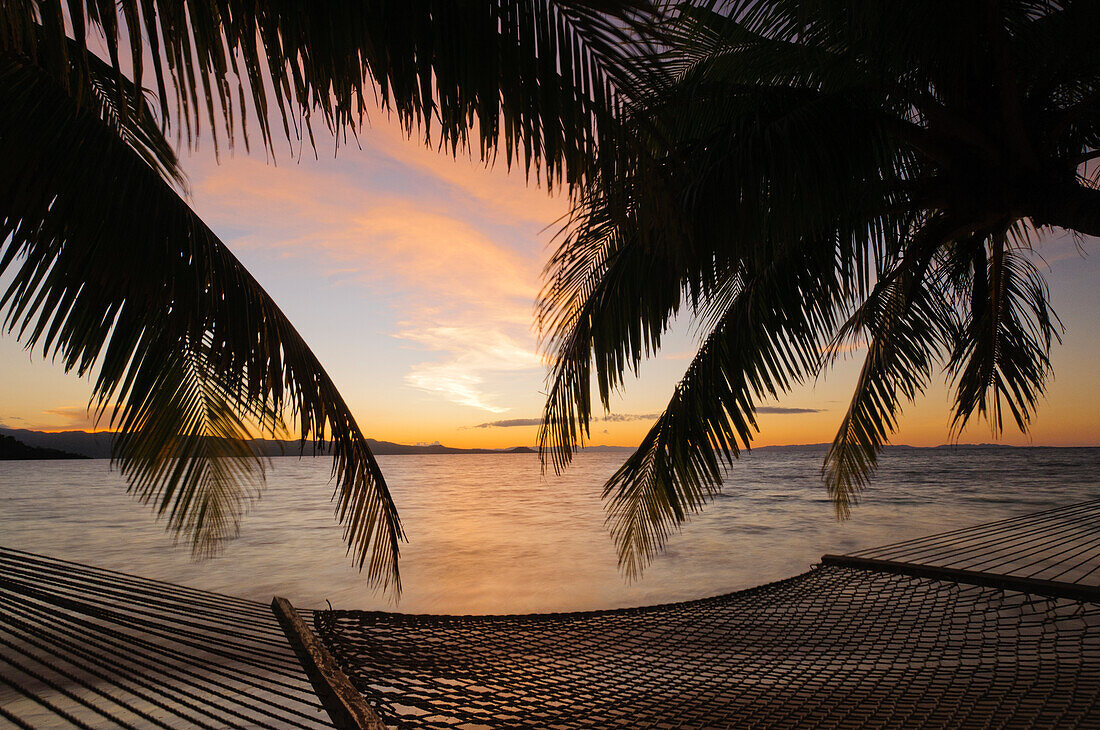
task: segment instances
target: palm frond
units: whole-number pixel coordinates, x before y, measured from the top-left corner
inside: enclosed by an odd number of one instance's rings
[[[608,501],[608,521],[619,552],[620,565],[629,576],[637,576],[690,514],[697,511],[722,487],[722,463],[730,464],[742,447],[748,448],[757,428],[754,405],[762,398],[776,398],[817,368],[822,335],[834,321],[840,288],[827,269],[824,278],[800,256],[780,248],[758,268],[737,273],[728,284],[730,306],[700,348],[666,408],[639,447],[608,482],[603,493]]]
[[[1,54],[0,71],[0,166],[7,172],[0,181],[0,272],[11,280],[0,299],[5,325],[29,348],[37,348],[79,375],[95,371],[93,401],[100,410],[119,402],[111,423],[121,426],[119,459],[138,493],[171,511],[170,525],[199,537],[199,549],[232,528],[240,497],[228,491],[230,467],[216,463],[219,453],[240,457],[232,469],[256,470],[259,462],[240,445],[229,445],[249,420],[271,425],[269,415],[293,412],[303,444],[310,438],[333,448],[337,514],[344,525],[348,548],[372,584],[399,588],[397,558],[402,529],[379,468],[351,412],[315,356],[266,292],[141,154],[88,104],[77,105],[68,89],[44,69],[14,54]]]
[[[596,366],[596,382],[600,400],[608,408],[611,393],[622,384],[624,372],[638,368],[643,358],[658,350],[665,328],[678,311],[682,300],[682,280],[674,250],[649,247],[643,235],[620,236],[619,213],[612,205],[594,204],[576,219],[576,228],[567,235],[545,270],[547,281],[538,303],[538,324],[554,362],[547,380],[550,384],[538,441],[544,465],[549,460],[559,472],[568,464],[575,449],[585,441],[592,412],[591,393],[593,360]]]
[[[1023,428],[1049,375],[1049,347],[1059,334],[1044,285],[1011,252],[996,262],[975,263],[973,242],[1030,217],[1035,226],[1061,225],[1085,233],[1100,231],[1100,192],[1081,165],[1100,147],[1100,64],[1092,34],[1096,4],[1025,0],[960,5],[928,0],[884,4],[875,0],[701,0],[682,4],[662,20],[656,48],[645,60],[655,71],[626,104],[622,128],[637,140],[629,155],[617,157],[613,176],[600,173],[585,184],[571,230],[549,269],[552,342],[559,345],[543,427],[558,468],[588,425],[590,380],[604,393],[656,347],[675,307],[687,305],[700,328],[713,330],[658,423],[609,486],[613,527],[627,571],[640,570],[670,532],[719,487],[721,457],[751,434],[751,401],[786,377],[806,376],[809,365],[758,371],[779,345],[744,334],[763,321],[796,352],[811,342],[827,342],[820,364],[832,362],[845,340],[871,343],[858,385],[822,471],[839,515],[846,514],[875,469],[878,454],[895,428],[902,403],[923,391],[937,362],[946,361],[958,380],[956,424],[964,424],[972,411],[998,416],[1002,404]],[[790,272],[740,329],[744,351],[725,352],[723,323],[753,296],[754,280],[778,256],[788,256]],[[812,324],[791,309],[816,288],[827,293]],[[999,281],[976,295],[978,269]],[[623,283],[625,270],[648,279]],[[624,262],[653,260],[653,270]],[[843,323],[837,310],[853,312]]]
[[[77,43],[89,48],[92,35],[105,45],[113,67],[121,76],[124,64],[132,65],[135,83],[141,85],[148,64],[155,80],[161,118],[174,121],[178,133],[192,143],[205,133],[232,143],[238,137],[249,143],[247,120],[254,114],[263,144],[273,152],[275,137],[312,140],[314,117],[339,138],[356,131],[376,104],[394,112],[405,128],[453,150],[470,146],[487,161],[500,150],[509,164],[516,163],[553,185],[565,173],[572,184],[589,171],[599,137],[608,130],[620,87],[630,82],[629,58],[638,22],[653,12],[648,0],[528,0],[305,3],[288,0],[273,2],[126,0],[108,3],[91,0],[18,0],[0,9],[0,43],[42,65],[54,64],[81,73],[83,56],[70,65],[72,53],[56,41],[71,27]]]
[[[722,286],[748,261],[760,260],[778,246],[822,246],[806,255],[825,269],[835,269],[848,297],[867,290],[872,259],[886,256],[886,249],[895,250],[904,221],[882,213],[898,196],[879,173],[886,159],[903,168],[907,153],[890,144],[882,118],[853,107],[845,94],[826,95],[798,91],[713,87],[690,86],[647,112],[672,121],[659,125],[676,140],[675,152],[662,159],[640,159],[632,170],[619,170],[614,180],[595,179],[575,206],[572,222],[545,272],[547,280],[539,306],[539,325],[554,354],[540,446],[558,470],[568,463],[574,447],[584,439],[591,409],[589,389],[594,382],[606,406],[610,392],[622,385],[622,376],[659,348],[662,334],[685,300],[708,330],[729,306]],[[675,122],[677,108],[694,124]],[[796,141],[776,148],[776,138]]]
[[[967,316],[955,327],[954,346],[947,370],[955,376],[956,393],[952,426],[956,433],[961,432],[975,412],[987,418],[994,433],[998,434],[1004,429],[1002,406],[1007,407],[1017,427],[1025,433],[1051,371],[1050,350],[1055,341],[1061,342],[1061,322],[1049,305],[1049,292],[1041,273],[1017,251],[1009,248],[1005,235],[1000,233],[971,247]]]
[[[158,516],[166,518],[166,529],[190,544],[193,556],[204,557],[216,554],[225,542],[238,536],[241,519],[250,501],[259,497],[264,486],[265,460],[254,444],[254,428],[281,426],[280,414],[263,411],[264,404],[239,400],[239,384],[232,382],[232,374],[222,371],[211,361],[208,343],[179,342],[173,339],[152,344],[147,356],[159,361],[159,368],[144,368],[135,374],[123,413],[117,420],[118,431],[112,457],[129,483],[130,491],[144,504],[151,504]]]
[[[843,337],[865,337],[869,339],[868,349],[850,404],[822,466],[822,472],[837,515],[846,518],[876,469],[878,456],[895,428],[903,400],[912,401],[928,386],[937,359],[949,340],[948,324],[950,313],[942,291],[935,278],[926,279],[925,271],[934,249],[930,249],[923,260],[911,265],[909,260],[898,265],[899,276],[884,276],[868,298],[847,321],[831,344],[834,354]]]

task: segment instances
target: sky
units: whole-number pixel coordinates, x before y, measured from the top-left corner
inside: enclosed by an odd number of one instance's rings
[[[308,149],[298,158],[284,150],[274,165],[261,152],[223,151],[218,161],[208,145],[184,155],[193,207],[260,281],[310,344],[345,397],[368,437],[401,443],[440,442],[449,446],[494,448],[535,444],[547,369],[534,324],[533,308],[566,201],[525,180],[522,172],[447,155],[405,139],[397,125],[379,113],[357,141],[334,153],[331,141],[319,140],[316,158]],[[1097,240],[1060,233],[1040,239],[1035,247],[1065,328],[1064,342],[1053,351],[1055,375],[1028,435],[1009,429],[997,440],[984,422],[976,421],[959,437],[962,443],[993,442],[1021,445],[1100,445],[1100,390],[1094,370],[1100,358]],[[0,426],[46,430],[94,429],[87,410],[91,386],[4,335],[0,345]],[[688,321],[679,321],[664,346],[592,426],[592,444],[636,445],[663,409],[694,352],[698,337]],[[847,406],[858,371],[860,350],[823,377],[802,385],[780,401],[762,403],[758,445],[831,442]],[[894,443],[927,446],[949,443],[950,395],[940,374],[926,395],[904,409]]]

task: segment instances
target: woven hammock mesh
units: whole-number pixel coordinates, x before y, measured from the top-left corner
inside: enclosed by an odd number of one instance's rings
[[[1100,500],[1096,500],[863,551],[787,580],[709,599],[626,610],[518,616],[426,616],[350,611],[301,612],[364,696],[391,728],[476,728],[1009,727],[1100,727]],[[0,547],[0,727],[113,727],[325,727],[329,721],[272,613],[261,604]],[[976,571],[1002,587],[971,584]],[[950,579],[944,568],[972,573]],[[897,573],[896,565],[922,570]]]
[[[347,611],[315,612],[316,630],[353,682],[389,726],[401,728],[663,728],[943,726],[1004,727],[1100,726],[1096,700],[1100,689],[1100,605],[836,566],[823,566],[791,579],[711,599],[648,608],[571,614],[494,617],[423,616]]]
[[[268,605],[62,561],[0,547],[0,728],[249,728],[323,728],[332,726]]]

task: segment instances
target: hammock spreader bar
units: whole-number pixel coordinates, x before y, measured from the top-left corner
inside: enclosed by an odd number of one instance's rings
[[[290,602],[283,597],[274,597],[271,608],[308,677],[318,697],[338,730],[387,730],[381,720],[352,685],[323,645],[316,638]]]
[[[1063,582],[1021,577],[984,572],[862,557],[826,554],[821,559],[822,565],[829,565],[955,582],[960,584],[989,587],[1048,597],[1100,603],[1100,587]]]

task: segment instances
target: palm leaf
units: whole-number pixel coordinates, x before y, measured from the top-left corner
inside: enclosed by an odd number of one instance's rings
[[[563,469],[587,436],[592,412],[591,393],[593,359],[599,396],[606,409],[612,391],[621,386],[624,372],[638,367],[642,359],[658,349],[664,330],[678,310],[682,299],[682,283],[672,251],[649,247],[638,235],[627,239],[620,238],[614,211],[608,219],[601,215],[609,208],[597,206],[579,220],[578,227],[562,244],[546,269],[547,282],[539,301],[539,325],[554,360],[539,440],[541,457],[552,462],[557,470]]]
[[[134,67],[134,82],[141,86],[147,63],[155,80],[161,116],[190,142],[207,132],[225,140],[248,139],[247,119],[254,114],[263,143],[273,152],[275,137],[311,138],[315,116],[338,138],[356,131],[377,102],[394,113],[410,133],[415,130],[453,150],[470,145],[487,161],[502,149],[505,159],[554,184],[567,171],[570,182],[577,182],[590,167],[598,139],[610,124],[618,86],[630,83],[629,58],[637,21],[652,12],[648,0],[517,0],[308,3],[284,0],[274,2],[130,0],[100,2],[93,0],[16,0],[0,9],[0,43],[42,64],[70,67],[68,48],[55,42],[70,26],[79,45],[91,47],[86,37],[99,36],[120,76],[124,62]],[[83,63],[70,64],[78,74]]]
[[[1003,430],[1002,406],[1007,407],[1018,428],[1025,433],[1051,371],[1050,350],[1054,341],[1061,341],[1061,322],[1049,305],[1049,292],[1039,271],[1016,251],[1009,248],[1006,236],[1000,233],[971,246],[967,316],[954,329],[954,348],[947,368],[955,377],[956,393],[952,426],[956,433],[961,432],[975,412],[987,418],[995,435]]]
[[[352,414],[315,356],[268,295],[144,157],[88,104],[78,105],[66,87],[44,69],[9,53],[0,57],[0,166],[8,173],[0,182],[0,271],[11,279],[0,301],[6,324],[24,343],[60,360],[65,369],[84,374],[96,370],[93,398],[101,410],[120,404],[111,421],[121,427],[119,458],[139,495],[170,511],[169,527],[189,531],[201,551],[230,531],[239,509],[228,466],[216,463],[219,455],[239,456],[236,477],[263,465],[237,441],[249,419],[269,427],[288,407],[298,421],[300,437],[333,446],[337,509],[349,548],[372,584],[399,587],[397,557],[402,531],[384,479]]]
[[[685,298],[708,330],[727,308],[721,284],[748,261],[759,260],[778,246],[822,246],[808,255],[825,269],[836,268],[847,297],[867,291],[870,261],[896,251],[903,220],[884,214],[902,195],[882,181],[881,165],[905,167],[908,153],[889,140],[892,126],[881,116],[854,105],[848,94],[730,86],[702,75],[643,111],[657,121],[642,127],[658,131],[653,147],[675,140],[674,153],[636,158],[634,168],[618,169],[614,180],[598,178],[585,188],[561,243],[545,272],[547,282],[539,302],[539,326],[554,356],[540,442],[543,457],[560,470],[585,437],[591,412],[590,387],[594,382],[606,407],[610,392],[622,385],[622,376],[659,348],[662,334]],[[774,139],[795,140],[776,149]]]
[[[159,367],[145,368],[135,376],[113,447],[113,459],[129,482],[131,492],[144,504],[152,504],[157,514],[166,518],[166,529],[188,542],[195,557],[214,556],[225,542],[237,536],[247,504],[260,495],[265,480],[264,459],[255,446],[251,424],[274,425],[280,423],[279,414],[262,411],[263,404],[240,401],[237,385],[211,361],[208,343],[181,343],[171,339],[152,345],[148,356],[159,359]]]
[[[846,518],[877,467],[877,458],[896,426],[902,400],[912,401],[928,386],[935,362],[949,340],[948,326],[949,312],[942,291],[935,281],[926,281],[925,272],[931,257],[929,252],[923,260],[902,262],[896,271],[899,276],[884,276],[872,293],[840,330],[831,345],[828,360],[834,358],[845,338],[868,338],[868,350],[848,408],[822,466],[822,472],[837,515]]]
[[[757,429],[754,406],[761,398],[774,398],[817,369],[822,335],[833,323],[841,288],[826,268],[825,279],[797,253],[779,248],[760,265],[734,275],[726,284],[730,304],[700,348],[666,408],[637,450],[605,485],[611,531],[619,551],[620,565],[629,576],[636,576],[662,547],[670,534],[720,490],[723,480],[722,466],[736,458],[741,447],[748,448]]]
[[[686,302],[701,328],[712,332],[658,423],[609,486],[613,529],[628,573],[643,567],[672,530],[721,486],[721,462],[752,434],[751,403],[762,393],[783,392],[782,379],[808,375],[806,364],[759,373],[758,358],[774,357],[774,344],[750,337],[752,321],[739,326],[744,351],[733,352],[723,323],[754,297],[754,282],[776,255],[805,259],[752,314],[801,353],[800,326],[815,330],[806,341],[828,342],[821,365],[833,361],[842,343],[869,340],[869,349],[855,393],[822,469],[837,511],[846,514],[875,469],[878,454],[895,428],[902,403],[923,391],[939,361],[956,377],[956,428],[977,411],[1000,427],[1002,407],[1024,428],[1049,375],[1049,348],[1059,332],[1045,286],[1024,260],[1026,246],[990,248],[989,261],[976,259],[993,234],[1030,216],[1034,225],[1058,225],[1089,233],[1100,229],[1095,179],[1080,164],[1095,158],[1100,137],[1098,51],[1092,37],[1097,4],[1030,0],[961,4],[919,0],[899,4],[865,0],[702,0],[681,4],[661,22],[656,50],[644,58],[653,73],[634,88],[621,128],[637,140],[629,153],[585,183],[573,225],[555,256],[544,303],[556,354],[541,441],[560,469],[587,432],[591,380],[604,393],[657,348],[671,314]],[[808,281],[829,293],[810,326],[790,309],[807,298]]]

